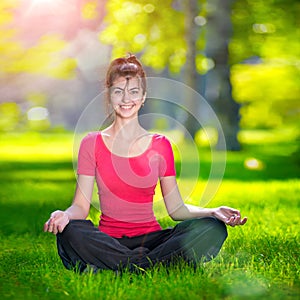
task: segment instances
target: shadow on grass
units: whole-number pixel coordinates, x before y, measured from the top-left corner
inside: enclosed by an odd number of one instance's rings
[[[1,161],[0,159],[0,172],[20,171],[37,170],[41,170],[45,171],[49,170],[51,171],[61,169],[73,169],[72,161],[68,160],[64,161],[24,161]]]
[[[21,235],[28,234],[31,236],[38,236],[43,233],[43,226],[46,221],[50,216],[50,214],[53,210],[66,208],[68,203],[63,203],[61,204],[53,202],[45,203],[32,202],[30,203],[23,204],[17,203],[9,203],[1,204],[1,210],[0,215],[1,221],[0,232],[1,236],[8,236],[14,234]]]
[[[50,181],[58,183],[63,182],[68,182],[71,180],[75,180],[75,173],[73,170],[73,166],[71,161],[58,161],[60,162],[52,161],[41,161],[18,161],[10,162],[0,161],[0,182],[7,182],[28,181],[33,180],[36,182]]]
[[[14,232],[24,233],[32,230],[38,234],[41,232],[42,226],[45,221],[53,210],[60,209],[65,209],[71,202],[75,189],[76,181],[72,160],[58,161],[0,161],[0,181],[1,185],[0,194],[1,209],[0,214],[2,222],[1,227],[2,233],[10,234]],[[255,170],[247,169],[244,164],[245,160],[253,154],[253,149],[234,153],[230,152],[227,155],[227,161],[225,173],[223,179],[246,182],[278,180],[285,180],[299,178],[300,170],[299,165],[288,155],[281,149],[280,155],[271,155],[263,151],[257,151],[257,147],[255,150],[256,158],[263,162],[264,167],[260,170]],[[180,174],[181,165],[177,161],[176,166],[178,172],[178,177],[185,179],[195,179],[195,162],[191,160],[184,163],[185,172]],[[211,160],[203,158],[200,162],[199,179],[204,180],[208,179],[211,169]]]
[[[44,222],[48,219],[51,212],[55,210],[68,208],[72,200],[76,184],[76,180],[71,161],[53,162],[6,162],[0,161],[0,180],[1,184],[0,195],[0,203],[1,207],[0,214],[1,221],[0,232],[4,235],[29,233],[35,235],[39,235],[42,231]]]
[[[252,169],[245,167],[245,160],[250,157],[241,153],[238,154],[229,154],[227,159],[225,173],[222,179],[242,181],[256,181],[285,180],[299,178],[300,172],[300,166],[290,158],[279,156],[268,156],[260,155],[256,158],[260,160],[263,165],[262,169]],[[183,167],[190,172],[185,171],[183,177],[188,179],[193,177],[195,172],[191,171],[199,167],[194,165],[196,163],[192,162],[185,162],[182,167],[180,163],[176,162],[177,175],[180,176],[180,169]],[[209,179],[211,168],[211,162],[209,161],[201,160],[198,178],[204,180]],[[217,172],[221,173],[222,169]]]
[[[225,172],[223,179],[245,181],[276,180],[285,180],[299,178],[300,172],[300,165],[290,157],[279,155],[270,156],[261,154],[256,157],[258,159],[262,162],[263,168],[259,170],[245,167],[245,160],[249,158],[249,154],[241,152],[242,153],[228,153]],[[69,180],[71,175],[75,179],[75,173],[73,169],[73,165],[71,161],[48,161],[30,161],[10,162],[0,161],[0,181],[27,180],[33,179],[37,181],[42,181],[51,177],[52,181],[57,183]],[[211,179],[213,178],[209,178],[211,170],[211,161],[203,159],[200,162],[200,167],[195,165],[196,162],[190,161],[181,163],[176,161],[177,176],[186,179],[195,179],[195,168],[199,169],[198,178],[204,180]],[[57,173],[57,176],[54,172],[61,172],[62,170],[66,172],[65,175]],[[37,176],[38,172],[44,172],[42,177]],[[218,170],[216,173],[222,173],[222,170]],[[181,168],[184,168],[184,172],[181,173]],[[20,176],[22,172],[24,172],[24,176]],[[48,172],[48,176],[44,175]]]

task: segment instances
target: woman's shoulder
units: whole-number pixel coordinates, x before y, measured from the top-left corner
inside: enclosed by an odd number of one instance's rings
[[[152,138],[153,142],[154,147],[155,146],[162,147],[170,147],[171,145],[171,143],[168,137],[162,134],[156,133],[154,133]]]
[[[160,142],[164,142],[166,141],[170,142],[169,141],[168,137],[162,134],[158,133],[153,133],[152,136],[153,140]]]
[[[168,137],[162,134],[154,134],[153,137],[153,144],[152,142],[153,148],[151,148],[165,159],[172,164],[172,163],[174,160],[173,148],[171,143]]]
[[[82,137],[81,144],[88,144],[95,143],[96,140],[99,135],[101,135],[101,132],[100,131],[97,131],[93,132],[88,132],[83,138]]]
[[[100,133],[101,135],[101,131],[92,131],[87,133],[86,133],[84,137],[82,138],[85,139],[95,139]]]

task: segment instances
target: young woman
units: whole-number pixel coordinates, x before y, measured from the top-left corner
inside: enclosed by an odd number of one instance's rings
[[[57,236],[58,252],[66,268],[71,269],[75,267],[82,271],[91,265],[94,270],[104,269],[117,270],[125,268],[132,271],[142,268],[148,268],[160,262],[167,265],[181,259],[194,265],[202,261],[208,261],[217,255],[227,236],[226,224],[232,226],[246,224],[247,218],[242,218],[238,210],[224,206],[216,208],[203,208],[185,204],[182,199],[176,182],[173,152],[169,141],[165,136],[148,132],[139,124],[138,113],[146,98],[146,82],[145,73],[141,64],[133,54],[127,57],[115,59],[111,63],[107,72],[106,85],[108,91],[107,100],[114,118],[112,124],[100,132],[90,133],[82,140],[78,157],[78,174],[77,187],[72,205],[64,211],[54,211],[44,226],[44,231],[51,232]],[[153,212],[153,194],[159,180],[167,212],[173,220],[180,221],[174,228],[162,229]],[[100,226],[96,227],[90,221],[84,219],[88,216],[95,178],[97,183],[101,208]]]

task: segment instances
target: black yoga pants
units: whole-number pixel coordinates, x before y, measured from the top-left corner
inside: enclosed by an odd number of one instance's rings
[[[216,218],[210,217],[196,219],[186,220],[179,223],[173,228],[169,228],[143,235],[131,237],[114,238],[98,230],[90,220],[71,220],[62,233],[57,233],[57,242],[58,252],[64,265],[68,269],[76,268],[81,272],[91,265],[94,270],[102,270],[107,269],[117,271],[126,268],[130,271],[134,271],[138,269],[146,269],[160,262],[164,264],[169,264],[181,259],[189,263],[195,265],[201,261],[208,261],[215,257],[218,253],[227,236],[227,230],[225,224]]]

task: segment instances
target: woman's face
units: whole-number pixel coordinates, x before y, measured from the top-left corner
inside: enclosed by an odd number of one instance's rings
[[[145,100],[145,93],[143,96],[143,90],[141,84],[140,77],[118,77],[113,83],[112,87],[110,89],[110,100],[116,114],[118,116],[125,118],[135,117]]]

